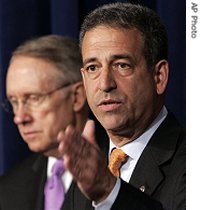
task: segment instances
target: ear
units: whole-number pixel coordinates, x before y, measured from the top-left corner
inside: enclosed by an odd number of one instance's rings
[[[84,84],[84,88],[85,86],[85,76],[84,72],[85,74],[84,68],[82,68],[80,69],[81,73],[83,82]]]
[[[167,61],[168,60],[161,60],[156,64],[154,74],[154,78],[156,86],[157,93],[160,95],[164,93],[168,82],[169,72],[169,65]]]
[[[78,82],[74,84],[73,87],[73,93],[74,97],[73,106],[73,110],[76,112],[78,112],[85,106],[86,102],[86,96],[84,87],[83,82]]]

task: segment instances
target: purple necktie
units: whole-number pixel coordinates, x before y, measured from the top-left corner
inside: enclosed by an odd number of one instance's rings
[[[63,161],[62,159],[58,159],[54,165],[52,169],[52,174],[47,181],[45,187],[44,191],[45,197],[44,210],[60,210],[61,207],[64,199],[64,195],[65,193],[63,183],[61,179],[61,177],[64,172],[64,168]]]

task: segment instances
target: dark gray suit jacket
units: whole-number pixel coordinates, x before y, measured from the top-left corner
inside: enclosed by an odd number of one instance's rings
[[[162,207],[156,202],[146,195],[147,194],[159,201],[163,204],[163,209],[168,210],[185,210],[185,136],[185,132],[175,120],[173,116],[170,113],[155,133],[143,153],[132,176],[129,184],[122,181],[120,192],[111,210],[162,210]],[[0,210],[43,210],[43,189],[46,178],[46,174],[47,158],[41,155],[36,154],[25,161],[6,175],[0,178]],[[91,201],[87,200],[81,193],[74,182],[70,186],[69,192],[66,195],[62,210],[92,210]],[[104,146],[103,150],[107,151],[108,143],[100,145]],[[142,194],[139,189],[145,191]]]
[[[133,186],[141,190],[155,199],[161,202],[165,210],[186,210],[186,140],[185,129],[182,128],[170,112],[167,117],[159,127],[150,140],[148,144],[144,150],[138,162],[129,182]],[[128,185],[124,186],[125,194],[119,194],[122,200],[127,200],[128,206],[132,206],[133,201],[131,194],[125,193]],[[115,207],[110,210],[122,210],[122,208],[118,208],[115,206],[121,206],[117,199],[113,206]]]

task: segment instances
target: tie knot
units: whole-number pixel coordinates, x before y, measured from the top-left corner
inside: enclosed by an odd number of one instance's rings
[[[113,149],[111,153],[109,162],[109,166],[108,166],[110,170],[113,174],[115,176],[120,176],[120,167],[125,163],[127,159],[127,155],[120,149]]]
[[[60,175],[61,177],[64,172],[64,168],[63,159],[58,159],[53,166],[52,170],[52,174],[60,177]]]

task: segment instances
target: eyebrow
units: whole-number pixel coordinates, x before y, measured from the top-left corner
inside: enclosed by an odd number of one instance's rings
[[[116,54],[118,55],[113,55],[111,56],[112,60],[121,59],[126,59],[133,60],[133,57],[129,56],[131,55],[125,54]]]
[[[98,59],[95,57],[91,57],[93,58],[88,58],[83,61],[83,66],[84,66],[88,63],[96,61]]]
[[[133,59],[130,55],[126,54],[114,54],[116,55],[112,55],[110,59],[112,60],[121,59],[126,59],[133,60]],[[86,65],[87,63],[94,62],[98,60],[96,57],[91,57],[93,58],[88,58],[83,61],[83,65]]]

